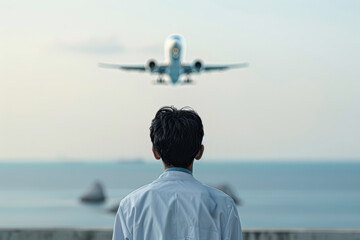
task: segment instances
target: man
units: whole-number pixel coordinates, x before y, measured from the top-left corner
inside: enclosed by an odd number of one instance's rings
[[[197,113],[188,109],[177,109],[173,107],[163,107],[156,114],[151,124],[150,135],[153,146],[152,149],[155,159],[163,161],[164,171],[157,180],[136,190],[123,199],[120,204],[115,220],[113,235],[113,240],[176,240],[180,239],[203,240],[242,240],[240,221],[234,202],[230,197],[221,191],[203,184],[196,180],[192,175],[194,159],[200,160],[204,150],[202,139],[204,134],[202,122]]]

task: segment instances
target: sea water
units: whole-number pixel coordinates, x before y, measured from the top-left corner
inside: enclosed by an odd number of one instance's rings
[[[194,164],[194,177],[206,184],[211,185],[228,184],[241,200],[238,210],[243,228],[360,228],[360,163],[352,162],[240,162],[233,163],[212,162],[202,160]],[[121,162],[67,163],[63,162],[49,163],[32,162],[20,163],[0,163],[0,227],[112,227],[115,215],[107,210],[112,207],[118,205],[121,199],[135,189],[156,179],[163,171],[160,161],[152,162]],[[101,204],[83,204],[78,199],[90,186],[96,179],[104,185],[107,200]]]

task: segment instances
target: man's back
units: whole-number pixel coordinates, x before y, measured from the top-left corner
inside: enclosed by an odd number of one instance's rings
[[[169,168],[156,180],[150,184],[146,185],[130,194],[121,201],[115,222],[113,240],[124,239],[134,240],[140,239],[157,240],[190,239],[208,240],[217,239],[241,239],[241,231],[240,222],[234,202],[230,197],[219,190],[206,186],[198,181],[189,173],[177,168]]]
[[[197,113],[191,109],[185,108],[179,110],[174,107],[163,107],[157,111],[150,127],[150,138],[153,145],[152,150],[155,159],[162,161],[165,172],[155,181],[135,191],[122,200],[116,216],[113,235],[113,240],[176,240],[180,239],[197,240],[241,240],[241,229],[240,222],[236,208],[232,199],[224,193],[218,190],[202,184],[195,179],[192,175],[194,160],[200,160],[204,151],[204,146],[202,142],[204,132],[201,119]]]

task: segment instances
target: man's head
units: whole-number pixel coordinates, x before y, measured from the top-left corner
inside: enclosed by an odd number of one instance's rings
[[[197,113],[191,109],[187,108],[183,108],[179,110],[174,107],[163,107],[156,113],[155,117],[152,121],[150,128],[150,136],[153,146],[155,157],[159,159],[161,158],[165,165],[169,167],[180,167],[187,168],[192,164],[194,159],[200,159],[203,151],[202,141],[204,133],[201,119]]]

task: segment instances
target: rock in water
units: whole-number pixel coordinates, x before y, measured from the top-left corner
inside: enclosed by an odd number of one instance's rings
[[[86,193],[80,198],[82,202],[97,203],[105,201],[105,196],[103,188],[101,183],[97,181],[96,181]]]
[[[231,185],[225,184],[220,184],[222,185],[213,186],[216,188],[222,191],[231,197],[234,201],[236,205],[240,205],[241,204],[241,200],[235,195],[237,194],[235,194],[230,186]]]
[[[109,209],[108,207],[108,212],[113,213],[115,213],[113,214],[117,213],[119,207],[119,203],[112,205]]]

